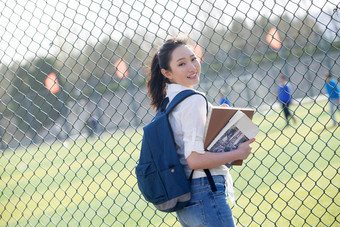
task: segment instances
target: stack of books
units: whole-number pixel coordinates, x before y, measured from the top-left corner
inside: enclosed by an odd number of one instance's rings
[[[205,136],[204,147],[206,151],[213,152],[226,152],[237,149],[240,144],[250,139],[254,138],[259,131],[258,126],[252,122],[252,118],[254,114],[255,109],[245,108],[238,108],[230,107],[214,106],[209,112],[205,132]],[[226,163],[227,166],[234,165],[242,165],[243,160],[238,160],[231,163]]]

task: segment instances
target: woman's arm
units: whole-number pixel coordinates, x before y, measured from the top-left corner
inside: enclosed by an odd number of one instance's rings
[[[249,145],[255,141],[255,138],[252,139],[243,143],[239,145],[238,149],[232,151],[226,152],[216,153],[210,152],[206,152],[203,154],[198,153],[194,151],[188,156],[187,161],[188,164],[191,169],[208,169],[217,167],[231,162],[237,160],[243,160],[247,158],[251,152],[252,147]]]

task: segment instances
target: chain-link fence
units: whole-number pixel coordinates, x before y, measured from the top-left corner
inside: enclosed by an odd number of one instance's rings
[[[117,1],[95,0],[89,1],[1,0],[0,5],[0,98],[0,148],[0,226],[8,226],[178,226],[176,215],[159,212],[145,202],[137,187],[134,169],[138,159],[143,127],[155,114],[150,108],[145,85],[147,68],[152,55],[163,40],[179,33],[190,34],[196,54],[203,59],[201,80],[198,90],[205,92],[209,101],[216,106],[224,95],[233,106],[256,108],[254,121],[261,128],[251,156],[241,167],[231,167],[237,204],[232,208],[237,226],[340,226],[340,186],[339,167],[340,135],[339,122],[340,118],[339,103],[331,102],[325,88],[327,72],[333,74],[333,91],[338,93],[340,69],[340,41],[339,37],[340,19],[340,6],[337,0],[293,1],[284,0],[274,1],[251,0],[167,1],[131,0]],[[289,106],[294,119],[288,125],[278,100],[279,75],[285,75],[290,85],[293,103]]]

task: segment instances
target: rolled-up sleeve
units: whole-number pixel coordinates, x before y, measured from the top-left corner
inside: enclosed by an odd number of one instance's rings
[[[200,95],[193,95],[181,103],[182,107],[181,114],[181,125],[183,134],[184,150],[184,157],[186,158],[194,151],[200,153],[205,153],[204,148],[204,133],[206,121],[207,110],[207,106],[205,98]]]

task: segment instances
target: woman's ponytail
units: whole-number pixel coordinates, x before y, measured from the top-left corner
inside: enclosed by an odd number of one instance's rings
[[[168,80],[161,72],[161,66],[160,68],[158,53],[156,53],[152,59],[151,67],[151,71],[147,82],[148,93],[151,99],[151,103],[150,105],[157,110],[158,110],[162,102],[166,95],[166,84]]]

